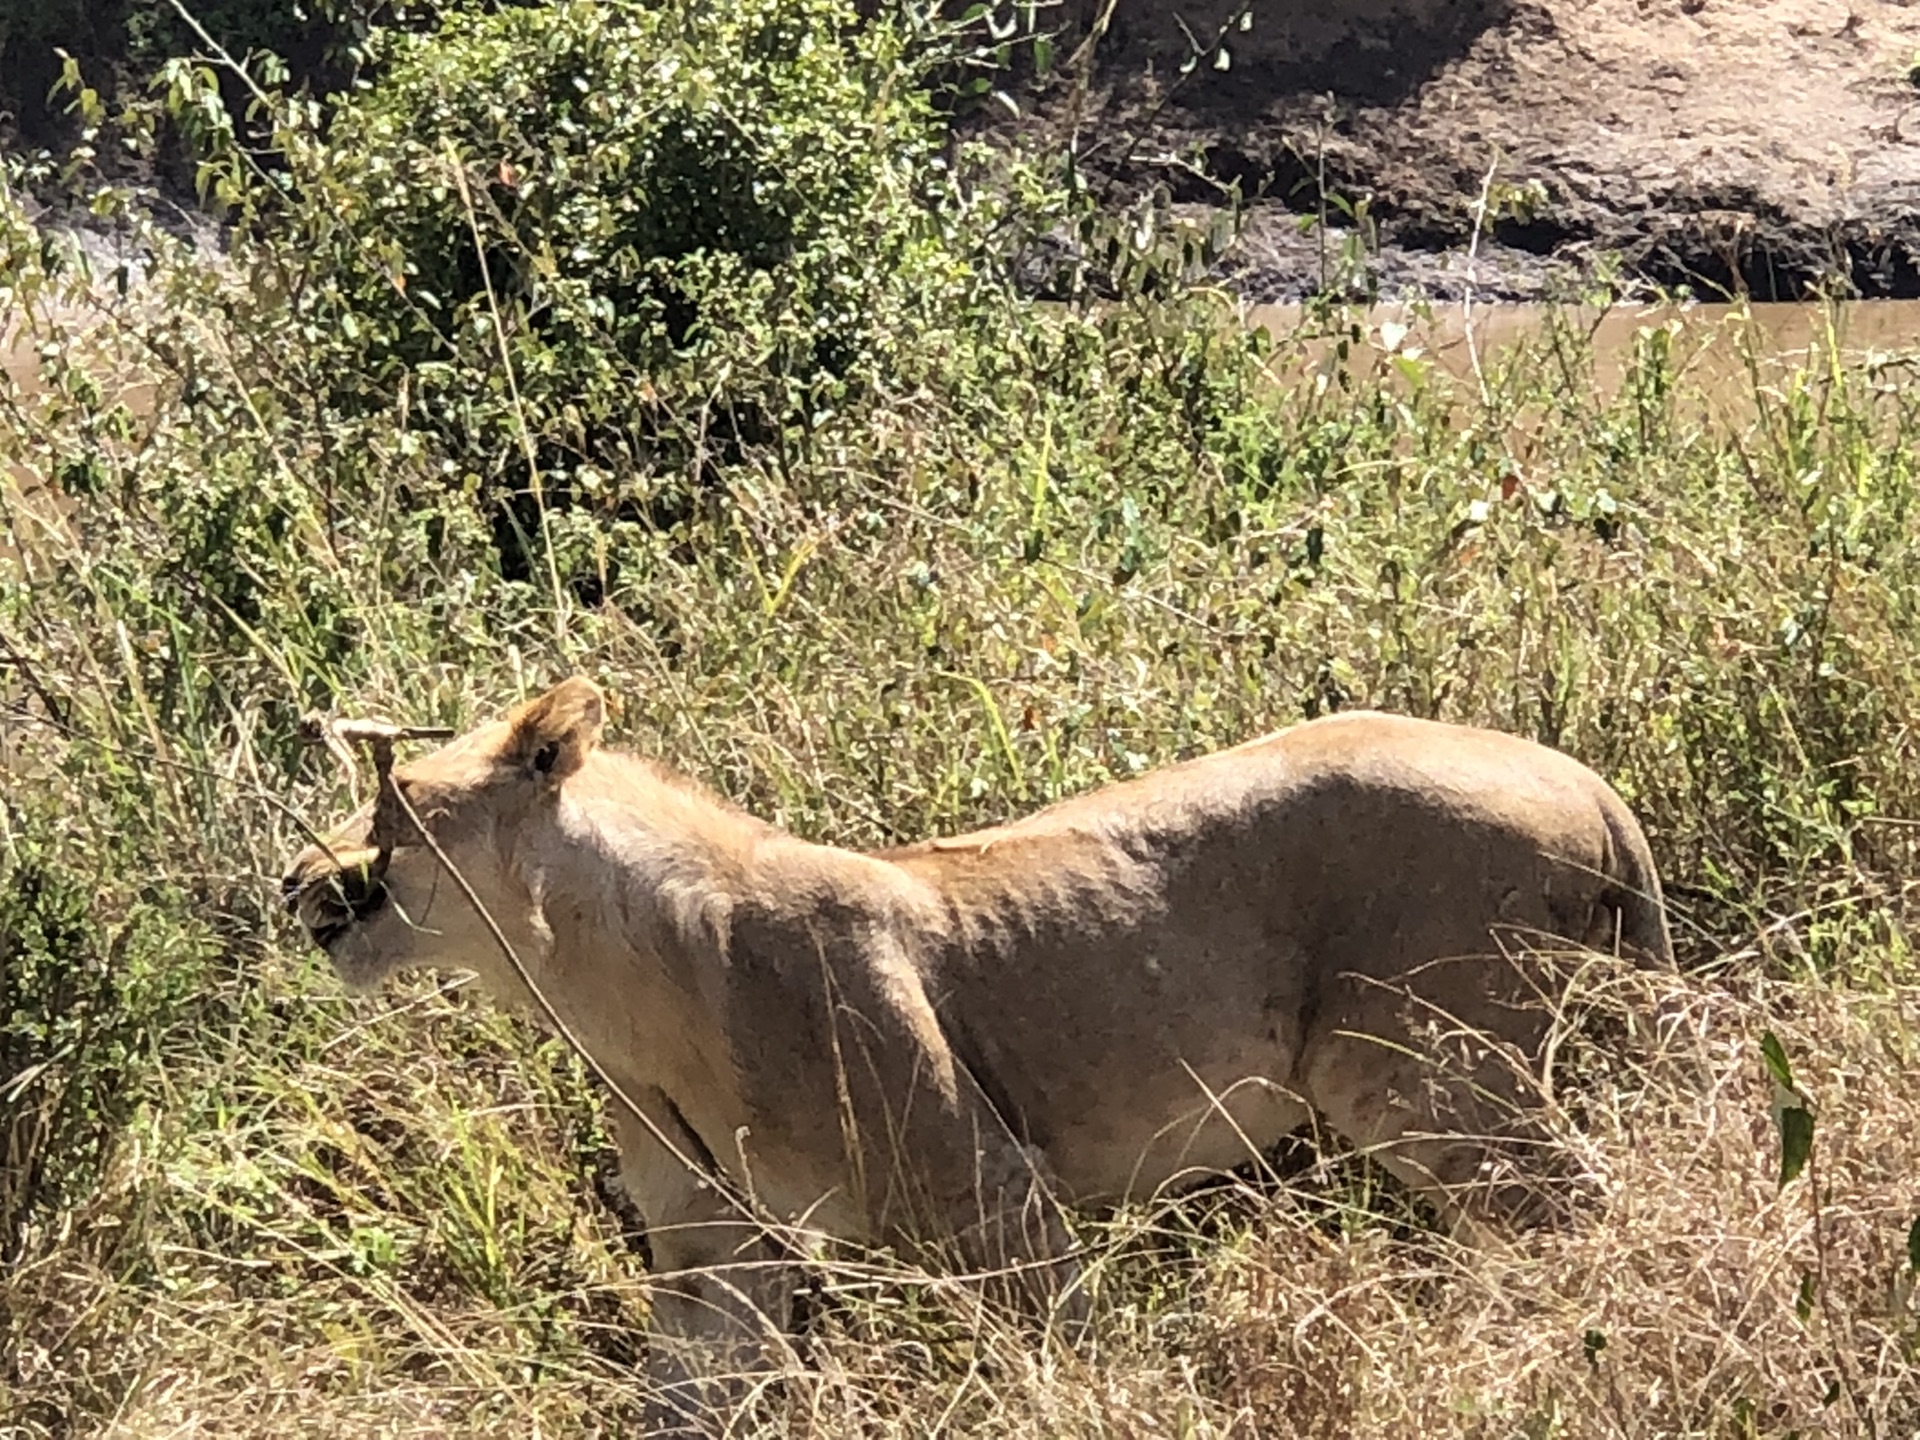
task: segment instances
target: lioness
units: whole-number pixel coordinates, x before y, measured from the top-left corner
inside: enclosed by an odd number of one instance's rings
[[[291,863],[284,895],[344,979],[361,987],[414,964],[469,967],[507,1001],[530,999],[502,946],[507,944],[636,1113],[616,1113],[623,1181],[647,1219],[656,1272],[654,1367],[663,1423],[698,1423],[705,1373],[746,1364],[786,1323],[784,1247],[742,1212],[860,1243],[897,1244],[945,1237],[978,1264],[1028,1256],[1055,1285],[1069,1276],[1056,1203],[1110,1203],[1247,1160],[1314,1113],[1449,1210],[1503,1205],[1529,1188],[1524,1074],[1548,1030],[1524,942],[1547,938],[1669,962],[1659,882],[1640,826],[1607,784],[1571,758],[1509,735],[1375,713],[1329,717],[1063,802],[1007,826],[872,854],[804,842],[733,807],[656,762],[601,750],[602,692],[578,677],[392,775],[392,789]]]

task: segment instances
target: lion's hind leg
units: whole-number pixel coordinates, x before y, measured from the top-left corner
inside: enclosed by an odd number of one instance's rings
[[[1303,1090],[1331,1128],[1439,1209],[1442,1220],[1457,1230],[1474,1231],[1482,1221],[1521,1226],[1549,1218],[1560,1209],[1558,1181],[1566,1159],[1544,1122],[1536,1069],[1551,1017],[1508,960],[1497,956],[1436,963],[1398,981],[1343,975],[1307,1038],[1298,1071]]]
[[[973,1303],[984,1303],[1038,1320],[1070,1339],[1083,1329],[1089,1312],[1083,1272],[1064,1214],[1064,1199],[1039,1148],[996,1135],[967,1148],[973,1154],[968,1176],[953,1175],[936,1193],[938,1220],[911,1238],[932,1271],[950,1276]]]

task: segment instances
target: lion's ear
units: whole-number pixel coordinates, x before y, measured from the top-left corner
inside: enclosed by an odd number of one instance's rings
[[[532,773],[561,779],[579,769],[598,742],[605,714],[604,698],[598,687],[583,677],[572,677],[514,711],[509,717],[509,754],[514,762]]]

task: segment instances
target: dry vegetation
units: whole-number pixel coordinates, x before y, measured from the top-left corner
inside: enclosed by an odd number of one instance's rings
[[[674,155],[631,127],[574,150],[456,102],[505,92],[523,50],[489,41],[491,24],[612,25],[613,8],[585,4],[456,26],[328,133],[281,115],[282,189],[213,127],[211,178],[247,220],[218,266],[155,236],[134,305],[0,198],[0,298],[45,347],[39,382],[0,401],[0,453],[63,497],[59,515],[0,490],[0,749],[0,1252],[0,1434],[625,1434],[638,1428],[646,1283],[638,1239],[609,1197],[600,1101],[570,1055],[448,984],[345,998],[274,905],[277,866],[342,787],[296,740],[296,717],[318,704],[461,725],[578,667],[619,696],[618,733],[807,835],[859,845],[959,828],[1336,706],[1372,704],[1536,734],[1594,764],[1643,814],[1676,898],[1683,973],[1654,979],[1598,961],[1569,969],[1559,1129],[1600,1184],[1570,1229],[1464,1249],[1436,1234],[1361,1163],[1300,1150],[1207,1195],[1085,1224],[1099,1279],[1094,1334],[1068,1348],[979,1303],[973,1287],[866,1255],[820,1271],[789,1374],[745,1432],[845,1435],[1914,1435],[1920,1428],[1920,1095],[1909,889],[1920,800],[1920,560],[1912,536],[1920,421],[1909,356],[1848,354],[1836,338],[1751,375],[1746,419],[1704,419],[1655,319],[1605,390],[1581,329],[1561,319],[1460,385],[1417,355],[1360,366],[1380,332],[1335,311],[1271,347],[1182,277],[1178,242],[1115,250],[1047,159],[955,151],[954,172],[914,171],[940,149],[897,36],[774,85],[744,34],[778,6],[748,4],[541,55],[557,68],[704,54],[766,132],[722,127]],[[710,143],[793,184],[757,221],[779,236],[766,252],[675,251],[617,207]],[[1067,303],[1023,299],[1029,239],[1086,225]],[[577,168],[560,215],[529,200],[558,156]],[[851,102],[888,144],[828,148]],[[1794,1111],[1814,1117],[1805,1169],[1781,1182]],[[783,10],[835,36],[842,18],[823,0]],[[1794,1072],[1783,1087],[1761,1057],[1771,1031]]]

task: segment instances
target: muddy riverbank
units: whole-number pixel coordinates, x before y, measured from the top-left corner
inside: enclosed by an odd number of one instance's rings
[[[1758,300],[1793,300],[1829,282],[1867,298],[1920,296],[1920,5],[1854,0],[1212,0],[1174,7],[1165,0],[1071,0],[1064,17],[1077,34],[1099,33],[1091,87],[1055,86],[1039,108],[1040,123],[1077,138],[1095,166],[1137,194],[1157,187],[1181,205],[1217,205],[1227,184],[1254,201],[1227,277],[1252,300],[1294,299],[1329,284],[1377,283],[1385,296],[1412,289],[1436,298],[1539,299],[1617,261],[1624,275],[1709,296],[1744,293]],[[1299,222],[1324,213],[1333,224],[1331,248]],[[1363,256],[1362,275],[1328,264]]]
[[[1822,286],[1865,298],[1920,298],[1920,0],[1031,0],[1001,0],[991,21],[1030,71],[1034,34],[1053,32],[1051,80],[1022,95],[1018,122],[1076,149],[1121,204],[1153,193],[1189,214],[1219,209],[1231,190],[1247,201],[1242,232],[1218,275],[1252,302],[1288,301],[1327,291],[1389,300],[1415,294],[1438,301],[1563,299],[1591,293],[1590,280],[1618,276],[1617,296],[1650,286],[1686,287],[1699,297],[1798,301]],[[160,177],[155,213],[192,210],[185,173]],[[18,137],[0,114],[0,147]],[[857,0],[871,13],[892,0]]]

